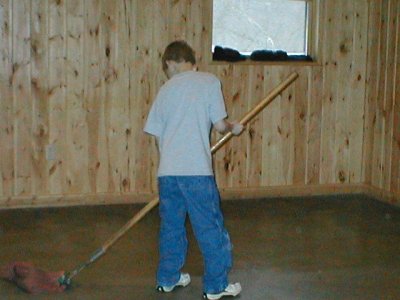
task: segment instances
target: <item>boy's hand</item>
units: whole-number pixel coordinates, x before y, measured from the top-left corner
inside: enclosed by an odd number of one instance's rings
[[[239,135],[243,130],[244,126],[238,122],[236,121],[230,122],[226,120],[220,120],[214,124],[215,129],[220,133],[223,134],[230,132],[234,135]]]
[[[243,131],[244,127],[243,125],[235,121],[231,123],[231,131],[233,135],[241,135],[239,134]]]

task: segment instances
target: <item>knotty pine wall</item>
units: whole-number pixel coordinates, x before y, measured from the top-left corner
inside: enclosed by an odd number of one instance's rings
[[[393,203],[400,204],[400,1],[391,0],[387,1],[371,1],[370,6],[369,18],[368,47],[369,51],[368,60],[368,73],[365,106],[366,104],[364,135],[364,150],[365,182],[374,188],[382,191],[379,196]]]
[[[301,76],[266,109],[248,125],[248,129],[241,137],[233,139],[215,155],[215,171],[220,188],[226,198],[264,196],[272,193],[286,195],[295,194],[369,191],[383,193],[382,199],[397,203],[400,190],[399,68],[400,0],[320,0],[318,19],[318,62],[311,64],[298,63],[274,64],[234,64],[210,62],[210,52],[212,0],[82,0],[0,0],[0,207],[146,201],[157,193],[156,179],[157,153],[154,140],[142,132],[147,113],[158,89],[166,79],[161,69],[160,58],[165,47],[172,40],[185,38],[196,50],[200,70],[212,72],[221,79],[230,119],[239,119],[274,87],[294,71]],[[53,146],[55,159],[46,160],[46,147]],[[213,142],[220,136],[213,134]]]

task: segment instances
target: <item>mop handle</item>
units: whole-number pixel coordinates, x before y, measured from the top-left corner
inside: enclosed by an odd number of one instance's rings
[[[79,272],[105,254],[106,251],[134,225],[138,222],[151,210],[160,203],[157,196],[144,207],[131,219],[99,248],[92,255],[89,260],[72,271],[68,273],[62,278],[59,281],[63,284],[69,285],[72,277],[76,276]],[[245,125],[260,112],[280,94],[285,89],[294,81],[298,78],[298,74],[294,71],[286,80],[277,86],[270,92],[268,96],[261,101],[239,121],[240,124]],[[213,154],[225,144],[229,140],[232,138],[233,134],[229,132],[222,137],[211,149],[211,153]]]
[[[239,121],[240,124],[245,125],[251,120],[260,112],[270,103],[299,76],[296,72],[293,72],[287,79],[274,88],[271,92],[250,111]],[[211,149],[212,154],[222,147],[227,141],[231,139],[233,135],[231,131],[222,137]]]
[[[260,112],[270,103],[287,87],[295,80],[297,79],[298,75],[295,71],[283,82],[276,87],[270,92],[268,96],[261,101],[239,121],[240,124],[245,125]],[[103,244],[102,249],[104,252],[120,238],[127,231],[135,224],[139,221],[153,208],[158,204],[159,200],[160,199],[156,198],[151,201],[144,207],[129,221],[113,236]],[[234,135],[230,132],[222,137],[211,149],[211,153],[213,154],[225,144]]]

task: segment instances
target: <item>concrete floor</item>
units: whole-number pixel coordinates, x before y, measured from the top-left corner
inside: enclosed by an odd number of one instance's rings
[[[329,197],[299,198],[240,201],[224,201],[222,205],[225,217],[226,226],[230,232],[234,248],[234,267],[231,273],[231,281],[240,281],[243,288],[240,300],[294,299],[400,299],[400,210],[363,196],[335,196]],[[71,270],[83,262],[143,206],[137,205],[115,205],[107,206],[14,210],[0,210],[0,265],[16,260],[33,262],[37,266],[46,270]],[[189,225],[189,255],[185,270],[192,275],[192,284],[186,288],[177,290],[170,294],[160,294],[154,291],[154,277],[157,260],[158,209],[154,209],[140,223],[135,226],[101,258],[74,278],[72,288],[62,294],[35,296],[27,295],[12,284],[0,280],[0,299],[138,299],[153,300],[174,299],[179,300],[201,299],[202,260]]]

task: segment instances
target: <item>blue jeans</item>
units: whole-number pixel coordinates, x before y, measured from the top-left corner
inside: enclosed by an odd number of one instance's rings
[[[195,236],[203,256],[204,265],[203,288],[205,293],[218,293],[225,289],[228,284],[228,273],[232,265],[232,258],[231,254],[232,248],[229,236],[223,224],[223,217],[220,207],[220,198],[214,176],[163,176],[158,178],[160,199],[159,210],[161,220],[159,240],[159,252],[160,256],[157,274],[157,285],[172,286],[178,282],[180,275],[180,271],[185,262],[186,258],[188,243],[186,235],[185,223],[186,215],[188,214]]]

